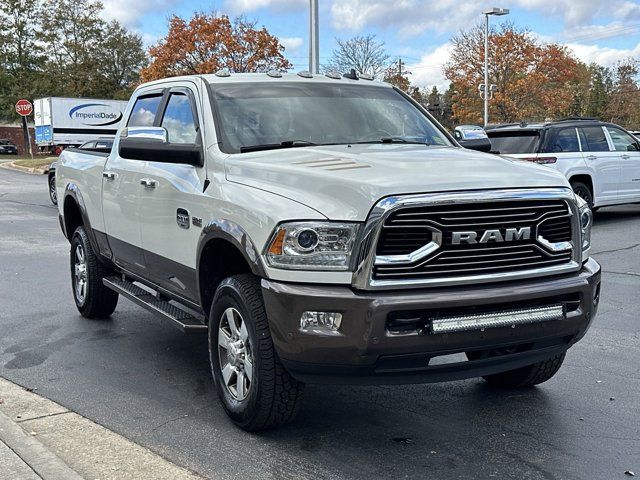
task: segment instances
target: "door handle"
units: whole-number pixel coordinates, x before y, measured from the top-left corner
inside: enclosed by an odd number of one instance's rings
[[[140,184],[142,185],[146,188],[155,188],[157,185],[157,181],[149,178],[143,178],[140,180]]]
[[[103,171],[102,175],[105,179],[110,180],[110,181],[115,179],[116,178],[116,174],[115,172],[107,171]]]
[[[589,160],[596,160],[598,157],[594,155],[589,155],[585,157]]]
[[[626,160],[632,157],[629,156],[631,155],[624,154],[620,156],[622,157],[621,158]]]

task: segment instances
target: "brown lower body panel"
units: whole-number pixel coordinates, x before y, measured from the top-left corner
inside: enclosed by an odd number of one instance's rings
[[[294,377],[308,382],[373,384],[388,383],[421,383],[483,376],[529,365],[563,352],[584,336],[595,316],[599,299],[600,265],[590,258],[584,265],[581,271],[575,274],[485,285],[470,285],[455,287],[371,292],[357,291],[345,286],[292,284],[262,280],[262,289],[273,341],[283,363]],[[560,303],[566,307],[563,319],[511,326],[450,333],[434,334],[429,331],[429,318],[450,315],[462,315],[548,305]],[[300,317],[304,311],[341,312],[342,318],[339,335],[323,336],[300,332]],[[430,358],[469,351],[474,360],[442,365],[429,365]],[[416,324],[404,329],[396,330],[397,319],[414,318]]]

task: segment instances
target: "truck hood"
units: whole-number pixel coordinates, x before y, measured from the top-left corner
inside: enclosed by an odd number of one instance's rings
[[[377,200],[390,195],[489,189],[551,187],[569,187],[566,178],[557,171],[534,164],[454,147],[376,144],[372,145],[346,145],[291,148],[241,154],[228,156],[225,163],[227,180],[272,192],[309,206],[332,220],[363,221]]]

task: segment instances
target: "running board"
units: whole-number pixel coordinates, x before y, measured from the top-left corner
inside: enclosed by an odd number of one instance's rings
[[[190,313],[176,306],[131,282],[116,276],[103,278],[103,284],[108,288],[114,291],[160,317],[170,321],[177,327],[185,333],[206,333],[208,328],[204,323]]]

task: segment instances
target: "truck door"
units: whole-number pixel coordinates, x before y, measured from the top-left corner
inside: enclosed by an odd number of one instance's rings
[[[197,247],[202,228],[203,219],[208,218],[206,214],[206,203],[203,197],[204,183],[206,176],[204,167],[175,163],[160,159],[147,162],[145,176],[155,187],[146,189],[141,200],[142,228],[142,242],[145,252],[145,259],[150,278],[160,286],[189,300],[197,301],[196,272]],[[155,124],[166,129],[168,144],[204,145],[201,126],[205,124],[200,114],[199,95],[196,84],[189,82],[181,82],[171,88]]]
[[[114,148],[105,166],[102,183],[103,215],[109,244],[115,263],[134,273],[144,274],[146,269],[141,238],[141,224],[143,220],[140,213],[140,202],[146,187],[141,183],[145,177],[146,169],[146,162],[139,160],[121,158],[117,149],[118,141],[115,142]],[[127,127],[137,127],[152,126],[163,98],[163,91],[151,92],[137,97],[127,122]]]

